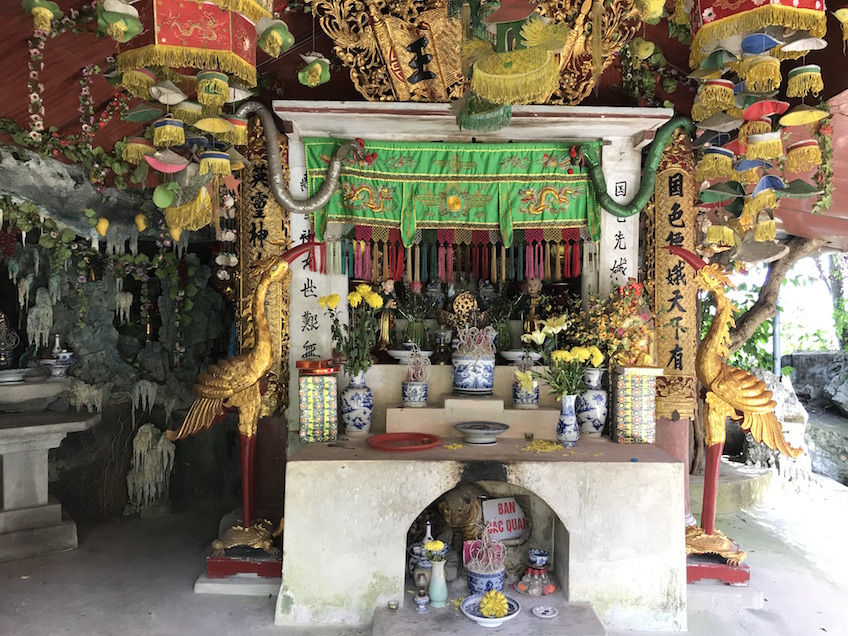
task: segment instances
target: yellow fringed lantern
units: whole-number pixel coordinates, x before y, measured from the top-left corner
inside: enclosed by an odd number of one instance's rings
[[[172,110],[174,116],[188,125],[193,125],[204,117],[203,108],[199,102],[188,100],[186,100],[174,106]]]
[[[829,113],[824,110],[806,105],[802,104],[793,108],[781,117],[779,121],[780,125],[789,127],[794,126],[798,126],[812,124],[829,117]]]
[[[750,135],[760,135],[772,132],[772,124],[770,120],[766,118],[758,120],[746,122],[740,126],[738,138],[739,144],[744,147],[748,144],[748,139]]]
[[[51,24],[53,20],[61,19],[63,13],[55,2],[44,0],[22,0],[21,5],[23,9],[32,15],[35,29],[47,32],[51,31]]]
[[[740,171],[733,169],[729,178],[732,180],[738,181],[744,185],[751,185],[757,183],[760,177],[759,171],[756,167],[751,169]]]
[[[143,99],[149,99],[149,90],[156,82],[156,76],[154,72],[146,68],[130,69],[122,74],[120,84],[133,96]]]
[[[700,103],[716,112],[720,110],[725,110],[734,107],[734,85],[732,81],[723,79],[710,79],[705,82],[700,94]]]
[[[139,137],[128,137],[122,153],[123,160],[134,165],[140,164],[144,161],[144,157],[154,154],[156,149],[151,141],[145,138]]]
[[[184,205],[165,208],[165,217],[168,227],[172,229],[186,230],[195,231],[209,224],[211,218],[212,206],[211,198],[207,190],[204,186],[199,191],[196,197]]]
[[[700,182],[726,177],[731,173],[734,156],[733,151],[720,147],[709,147],[704,152],[703,157],[697,166],[697,171],[696,178]]]
[[[289,50],[295,41],[294,36],[290,33],[286,23],[278,19],[272,19],[264,18],[256,23],[256,31],[259,36],[258,45],[265,53],[274,58]]]
[[[749,159],[758,159],[771,160],[782,156],[783,152],[783,146],[780,132],[768,132],[770,133],[748,135],[745,156]]]
[[[707,244],[725,247],[731,247],[735,245],[735,234],[731,228],[723,225],[711,225],[707,228],[705,240]]]
[[[199,103],[215,112],[219,112],[221,107],[226,103],[229,93],[229,82],[227,74],[215,71],[202,71],[197,74],[197,98]]]
[[[482,59],[475,64],[472,79],[472,90],[479,97],[496,104],[520,104],[545,103],[558,86],[560,76],[558,63],[551,51],[539,48],[532,48],[493,54]]]
[[[814,139],[806,139],[792,144],[787,148],[786,168],[789,172],[794,173],[804,172],[820,165],[822,160],[821,151],[818,142]]]
[[[225,152],[219,151],[209,150],[201,154],[200,159],[200,174],[212,173],[219,176],[227,176],[231,175],[231,167],[229,155]]]
[[[848,45],[848,7],[844,7],[839,9],[834,12],[834,16],[838,19],[841,25],[843,37],[843,54],[845,51],[846,45]]]
[[[763,192],[746,198],[745,197],[742,215],[744,216],[753,215],[767,209],[772,209],[777,206],[777,197],[773,190],[767,190]]]
[[[693,121],[700,122],[707,119],[721,110],[709,106],[703,103],[699,100],[693,104],[691,113]]]
[[[769,56],[758,56],[751,58],[744,59],[739,70],[740,77],[743,77],[745,84],[747,90],[757,93],[766,93],[778,89],[782,79],[780,67],[780,61],[776,58]]]
[[[818,95],[824,88],[820,66],[814,64],[810,64],[795,68],[789,72],[786,90],[787,97],[804,97],[808,94]]]
[[[234,127],[229,131],[223,132],[217,136],[220,139],[234,145],[246,145],[248,141],[247,119],[232,115],[224,118]]]
[[[170,116],[166,116],[157,120],[153,124],[153,142],[155,146],[160,147],[179,146],[185,144],[185,139],[184,126],[183,122]]]
[[[761,242],[774,241],[776,237],[776,222],[772,217],[763,221],[758,221],[755,227],[754,234],[754,242]]]

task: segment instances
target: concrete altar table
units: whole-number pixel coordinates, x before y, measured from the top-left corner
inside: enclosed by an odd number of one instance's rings
[[[284,541],[282,584],[276,607],[276,624],[286,626],[366,625],[371,622],[375,609],[394,599],[405,604],[406,535],[419,512],[461,481],[499,480],[530,490],[547,503],[558,518],[554,532],[553,571],[568,602],[589,602],[606,628],[667,631],[686,630],[686,591],[684,532],[684,465],[653,445],[619,445],[604,438],[579,441],[575,449],[537,454],[525,450],[525,440],[501,439],[497,445],[449,450],[441,446],[425,451],[391,453],[370,449],[363,440],[307,445],[289,458],[286,479],[286,523]],[[445,438],[445,444],[462,441]]]
[[[2,460],[2,500],[0,504],[0,561],[22,558],[53,552],[73,549],[78,546],[75,522],[63,518],[61,505],[48,495],[48,450],[59,446],[68,433],[89,429],[100,421],[100,415],[85,413],[36,412],[0,415],[0,456]]]

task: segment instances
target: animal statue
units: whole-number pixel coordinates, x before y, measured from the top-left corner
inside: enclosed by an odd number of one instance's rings
[[[239,546],[260,549],[271,555],[279,554],[279,549],[273,546],[273,540],[283,532],[285,519],[281,519],[279,526],[275,531],[270,521],[259,520],[248,526],[236,525],[225,530],[218,539],[212,541],[212,556],[223,556],[226,549]]]
[[[740,420],[742,429],[749,432],[757,442],[764,443],[770,448],[792,457],[797,457],[802,451],[788,445],[782,433],[782,427],[774,413],[776,404],[763,382],[747,371],[728,365],[725,361],[728,355],[729,328],[735,324],[732,314],[735,308],[725,294],[725,286],[734,287],[725,272],[715,264],[707,265],[701,258],[689,251],[678,247],[665,247],[696,269],[695,281],[700,288],[713,294],[716,306],[716,314],[697,351],[695,364],[698,380],[707,390],[704,408],[706,459],[701,527],[687,528],[687,554],[715,553],[725,558],[730,565],[740,565],[747,556],[736,544],[715,529],[715,509],[720,458],[725,440],[725,417]]]
[[[291,261],[315,247],[315,242],[306,242],[278,256],[273,256],[257,261],[253,268],[253,275],[258,281],[252,297],[252,317],[255,336],[255,346],[248,351],[213,364],[199,378],[193,389],[196,397],[179,431],[168,430],[165,435],[172,441],[182,439],[210,427],[222,418],[226,409],[237,408],[239,412],[238,426],[241,456],[243,511],[241,528],[251,527],[253,511],[253,471],[257,425],[261,403],[260,384],[271,367],[274,359],[272,341],[264,308],[266,295],[272,284],[288,284]]]
[[[445,520],[446,524],[455,530],[459,530],[464,540],[470,540],[478,538],[483,527],[483,520],[481,499],[487,495],[481,487],[471,483],[462,483],[455,488],[445,493],[438,505],[439,510]]]

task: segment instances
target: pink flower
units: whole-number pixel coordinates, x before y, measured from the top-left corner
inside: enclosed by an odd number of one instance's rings
[[[34,129],[39,131],[43,131],[44,127],[44,123],[40,120],[36,120],[33,124]]]
[[[30,93],[29,98],[31,102],[35,102],[40,101],[40,95],[37,93],[32,92],[34,93]]]
[[[704,23],[709,23],[715,19],[715,13],[712,7],[707,7],[702,13]]]
[[[28,133],[28,136],[36,142],[41,141],[42,136],[40,132],[33,130]]]

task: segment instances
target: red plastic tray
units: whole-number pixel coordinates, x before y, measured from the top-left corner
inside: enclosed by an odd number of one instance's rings
[[[442,439],[436,435],[417,433],[389,433],[370,437],[366,440],[368,445],[378,450],[389,451],[415,451],[431,449],[442,444]]]

